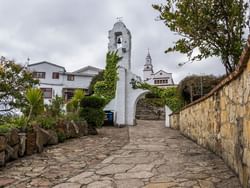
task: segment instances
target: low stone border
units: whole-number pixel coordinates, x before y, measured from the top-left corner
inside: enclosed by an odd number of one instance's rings
[[[55,125],[54,129],[47,130],[42,128],[37,125],[33,126],[31,129],[26,132],[22,132],[18,129],[14,128],[8,133],[0,134],[0,167],[5,165],[9,161],[15,160],[26,155],[31,155],[35,153],[39,153],[43,152],[45,146],[54,145],[64,141],[65,139],[81,137],[90,134],[94,135],[98,133],[96,130],[88,125],[86,121],[75,122],[73,121],[60,121]]]

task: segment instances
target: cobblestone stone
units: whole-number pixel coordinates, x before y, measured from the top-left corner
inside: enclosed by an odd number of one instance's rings
[[[68,140],[64,143],[47,148],[43,153],[25,157],[9,163],[5,167],[0,170],[0,186],[13,187],[51,187],[58,184],[64,183],[56,187],[79,187],[83,184],[87,184],[94,181],[98,178],[94,176],[88,180],[86,179],[89,174],[93,175],[93,172],[84,172],[91,166],[95,166],[110,155],[123,146],[128,142],[128,128],[124,128],[120,129],[112,127],[106,127],[99,130],[99,135],[93,136],[86,136],[81,138]],[[86,178],[79,182],[77,181],[73,182],[72,180],[82,179],[78,176],[86,177]],[[69,178],[72,181],[66,182]]]
[[[198,188],[216,187],[221,188],[240,188],[239,180],[220,158],[186,138],[177,131],[164,127],[164,122],[158,121],[147,121],[139,120],[137,126],[133,127],[129,127],[129,142],[127,143],[126,127],[122,129],[114,128],[102,128],[103,133],[98,136],[83,137],[48,149],[45,153],[23,159],[12,163],[4,169],[0,174],[0,178],[5,178],[10,181],[9,187],[32,187],[32,185],[39,187],[51,187],[58,188],[62,187],[103,188],[158,188],[168,187],[175,188],[183,187]],[[32,173],[37,175],[31,176]]]

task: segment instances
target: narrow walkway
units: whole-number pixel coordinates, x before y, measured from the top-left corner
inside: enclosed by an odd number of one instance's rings
[[[164,123],[160,121],[145,121],[139,120],[137,126],[129,128],[129,133],[130,139],[128,144],[127,129],[103,128],[100,135],[96,137],[84,137],[80,139],[76,139],[54,147],[49,148],[46,152],[32,156],[10,164],[0,172],[0,182],[4,180],[14,181],[10,183],[8,187],[39,187],[70,188],[138,188],[165,188],[169,187],[174,188],[180,187],[203,188],[236,188],[241,187],[238,180],[219,157],[204,149],[194,143],[181,135],[178,131],[172,130],[164,127]]]
[[[66,183],[57,185],[53,188],[64,188],[68,187],[79,188],[106,188],[110,187],[127,188],[145,187],[148,188],[187,187],[200,188],[211,188],[215,187],[222,188],[236,188],[240,187],[239,181],[235,176],[228,168],[221,159],[182,136],[178,132],[164,127],[163,122],[155,121],[138,121],[138,126],[129,128],[130,138],[130,142],[120,150],[119,150],[99,164],[87,169],[82,173],[67,180]]]
[[[53,186],[64,182],[71,177],[81,173],[87,169],[99,163],[119,149],[127,143],[128,143],[128,128],[119,129],[112,127],[105,127],[98,131],[100,135],[92,136],[85,136],[81,138],[67,140],[66,142],[47,148],[43,153],[25,157],[9,163],[7,163],[6,167],[0,168],[0,187],[7,187],[24,188],[28,187],[33,188],[42,188],[53,187]]]

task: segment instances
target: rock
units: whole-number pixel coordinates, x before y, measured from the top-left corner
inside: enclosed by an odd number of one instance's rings
[[[16,179],[5,178],[0,178],[0,187],[4,187],[16,181],[14,180]]]
[[[143,187],[144,184],[143,181],[142,181],[138,179],[127,179],[123,180],[120,180],[116,181],[116,183],[117,187],[122,188],[136,188]]]
[[[67,130],[66,128],[66,137],[69,138],[74,138],[78,137],[79,132],[79,128],[78,127],[75,123],[76,122],[72,121],[66,124],[66,126]]]
[[[37,149],[36,144],[36,133],[34,132],[27,132],[26,148],[26,153],[27,155],[31,155],[36,152],[36,147]]]
[[[123,173],[115,174],[114,178],[117,179],[126,179],[139,178],[137,179],[146,178],[151,178],[154,174],[150,172],[145,171],[141,171],[139,172],[132,172],[128,173],[127,171],[127,173]]]
[[[24,156],[24,155],[26,148],[26,140],[27,138],[26,133],[20,133],[18,134],[20,142],[19,143],[19,151],[18,149],[19,156],[22,156],[20,157]]]
[[[128,171],[131,172],[146,171],[151,171],[154,166],[153,164],[139,164],[135,166],[135,167]]]
[[[7,145],[7,140],[6,136],[2,135],[0,135],[0,152],[5,150]]]
[[[8,144],[5,151],[5,163],[9,161],[10,161],[10,156],[13,151],[13,150]]]
[[[165,183],[151,183],[145,186],[144,188],[166,188],[176,186],[177,184],[173,182],[169,182]]]
[[[133,167],[133,165],[123,164],[111,164],[111,165],[104,167],[97,171],[96,174],[105,175],[120,173],[125,172]]]
[[[74,183],[61,183],[63,184],[59,184],[53,187],[54,188],[79,188],[82,186],[80,184]]]
[[[32,180],[29,184],[33,187],[50,187],[51,186],[51,182],[47,179],[43,178],[36,178],[32,179]]]
[[[0,167],[3,166],[5,166],[5,151],[1,151],[3,152],[0,152]]]
[[[88,125],[88,135],[97,135],[98,133],[96,129],[96,128],[91,125]]]
[[[49,136],[48,143],[46,144],[50,145],[54,145],[58,144],[58,137],[56,132],[52,130],[48,130]]]
[[[79,123],[78,121],[79,132],[79,136],[86,136],[88,133],[88,125],[86,121],[80,121]]]
[[[18,130],[17,129],[13,129],[9,132],[11,133],[8,133],[8,137],[7,141],[8,145],[13,146],[18,144],[19,142]]]
[[[48,131],[39,127],[40,126],[36,126],[35,125],[34,130],[36,134],[36,148],[39,153],[41,153],[43,150],[44,146],[48,144],[48,141],[50,137],[50,135]]]
[[[69,179],[68,181],[74,183],[86,184],[91,182],[93,180],[90,178],[88,178],[94,174],[94,172],[84,172],[80,174]]]
[[[18,158],[19,146],[18,144],[12,147],[9,145],[7,145],[6,149],[5,153],[6,151],[6,161],[13,160],[19,159]]]
[[[203,180],[199,180],[199,183],[201,187],[211,188],[215,188],[214,184],[212,183],[214,182]]]
[[[97,181],[92,183],[87,186],[87,188],[109,188],[113,187],[112,184],[112,182],[107,180],[103,180],[105,181]]]

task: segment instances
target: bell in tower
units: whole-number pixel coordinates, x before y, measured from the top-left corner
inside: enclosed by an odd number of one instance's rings
[[[118,36],[117,37],[117,49],[122,47],[122,36],[120,35]]]
[[[118,65],[130,70],[131,66],[131,36],[130,32],[122,21],[119,21],[115,23],[112,29],[112,30],[109,31],[109,39],[108,50],[111,51],[117,51],[119,56],[123,58],[119,61]]]

